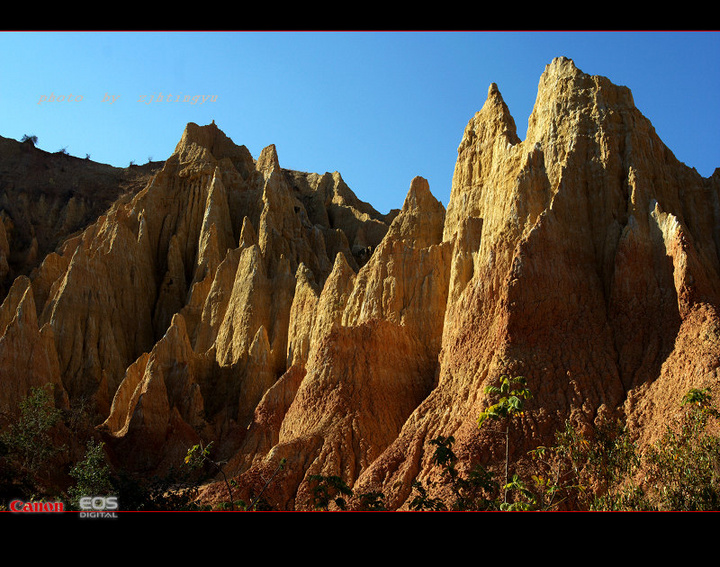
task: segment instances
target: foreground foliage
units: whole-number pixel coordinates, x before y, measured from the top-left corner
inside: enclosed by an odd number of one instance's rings
[[[62,412],[55,408],[51,388],[33,388],[30,393],[20,404],[20,413],[16,420],[0,434],[0,479],[3,493],[13,490],[26,497],[44,495],[48,477],[53,465],[53,459],[66,450],[64,446],[56,444],[53,433],[62,418]],[[5,416],[5,420],[12,421],[13,417]]]
[[[501,487],[494,479],[494,475],[477,465],[467,478],[461,478],[455,467],[456,458],[452,450],[452,438],[436,438],[435,464],[444,469],[453,497],[449,503],[429,498],[427,488],[415,484],[417,493],[411,508],[419,510],[584,510],[597,511],[701,511],[720,510],[720,438],[717,434],[720,414],[713,404],[710,389],[691,389],[681,401],[681,413],[675,421],[668,423],[661,438],[642,452],[633,441],[625,425],[619,421],[600,420],[593,429],[582,432],[568,421],[563,430],[556,433],[555,444],[549,447],[542,446],[530,451],[532,470],[524,477],[514,473]],[[501,416],[510,419],[511,414]]]
[[[508,455],[510,426],[523,415],[525,401],[532,398],[524,379],[503,376],[499,387],[490,387],[485,392],[500,398],[479,417],[479,428],[492,421],[504,422],[506,459],[502,473],[479,464],[460,463],[453,449],[453,436],[432,438],[432,461],[437,473],[432,481],[413,483],[409,509],[415,511],[530,511],[573,510],[606,511],[707,511],[720,509],[720,413],[715,407],[710,389],[692,389],[680,400],[678,418],[667,424],[661,438],[641,451],[626,427],[620,420],[599,420],[593,427],[580,428],[568,421],[550,446],[539,446],[529,452],[523,467],[511,472]],[[271,482],[283,482],[277,475],[285,466],[284,460],[249,504],[233,499],[234,481],[223,476],[221,464],[211,459],[211,446],[194,446],[188,451],[185,467],[161,478],[139,479],[110,469],[102,443],[89,439],[84,457],[68,469],[72,484],[66,490],[51,492],[42,482],[56,455],[65,449],[54,444],[52,432],[63,419],[52,403],[52,395],[45,389],[35,389],[21,405],[20,417],[0,435],[1,492],[18,491],[27,498],[61,498],[75,508],[82,495],[118,495],[123,510],[210,510],[195,503],[200,480],[221,473],[229,498],[218,510],[268,510],[274,507],[261,497]],[[313,510],[350,510],[381,511],[386,509],[383,493],[356,494],[339,476],[312,475],[308,480]]]

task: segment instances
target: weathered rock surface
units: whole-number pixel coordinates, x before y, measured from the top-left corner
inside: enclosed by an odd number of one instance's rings
[[[119,168],[71,156],[65,151],[50,153],[37,148],[30,142],[20,143],[0,136],[0,296],[4,297],[15,278],[21,275],[28,275],[67,238],[85,228],[109,208],[115,200],[124,198],[142,188],[162,164],[152,161],[144,165]]]
[[[458,454],[488,463],[500,456],[500,444],[486,431],[477,431],[476,418],[488,403],[482,391],[502,373],[526,376],[535,399],[513,444],[517,458],[559,430],[566,416],[591,423],[600,412],[624,412],[639,434],[648,439],[658,430],[687,388],[718,384],[718,226],[718,178],[704,179],[676,159],[656,135],[649,121],[635,108],[630,91],[601,77],[586,75],[563,57],[549,64],[541,79],[526,138],[522,141],[495,84],[490,87],[485,105],[469,123],[460,145],[444,234],[445,240],[456,242],[437,386],[408,421],[395,443],[366,470],[359,486],[382,486],[394,506],[402,506],[408,496],[407,479],[424,474],[431,452],[417,450],[436,435],[455,435]]]
[[[634,104],[630,90],[578,70],[570,59],[558,58],[548,65],[540,78],[536,103],[523,140],[496,84],[490,86],[485,104],[468,123],[459,146],[450,202],[445,210],[422,177],[413,179],[401,210],[382,215],[356,197],[337,173],[313,174],[282,169],[275,146],[265,148],[256,161],[215,126],[188,124],[174,152],[145,186],[118,199],[78,233],[64,236],[51,254],[39,245],[32,275],[13,278],[14,217],[8,213],[0,227],[0,274],[15,279],[0,308],[0,406],[11,410],[34,384],[54,383],[59,405],[90,401],[97,427],[118,467],[146,475],[178,466],[190,445],[214,443],[214,456],[236,480],[236,497],[251,501],[283,462],[283,468],[263,494],[278,509],[303,509],[310,506],[309,478],[315,474],[338,475],[358,492],[380,491],[391,509],[407,507],[412,482],[433,475],[431,439],[452,434],[461,463],[502,463],[504,445],[489,427],[479,431],[475,420],[489,402],[483,391],[503,373],[527,376],[534,397],[511,445],[517,460],[539,443],[548,443],[567,417],[589,424],[601,414],[624,415],[640,441],[650,441],[689,387],[717,386],[720,376],[720,176],[705,179],[676,159]],[[225,499],[225,484],[209,484],[202,495],[206,500]]]
[[[68,407],[68,397],[61,383],[61,372],[52,329],[49,325],[39,326],[33,289],[27,276],[19,276],[0,307],[0,409],[0,414],[12,416],[16,414],[21,402],[33,388],[51,385],[57,407],[65,409]]]
[[[364,262],[366,248],[378,246],[388,228],[385,217],[353,197],[338,174],[319,176],[281,170],[274,146],[264,149],[256,163],[245,147],[236,145],[213,124],[202,127],[189,123],[173,154],[144,188],[115,201],[98,219],[46,256],[31,277],[17,278],[1,310],[0,368],[7,393],[3,400],[14,408],[31,387],[43,382],[55,382],[68,400],[88,402],[119,464],[137,472],[166,470],[184,456],[190,441],[216,441],[221,451],[232,453],[262,397],[288,368],[288,336],[298,270],[311,270],[309,284],[321,290],[337,258],[344,258],[350,272]],[[313,204],[313,223],[302,202]],[[23,357],[31,357],[33,371],[27,370]]]
[[[439,435],[453,435],[462,462],[502,462],[502,444],[491,430],[478,431],[476,418],[489,402],[482,391],[503,372],[526,375],[535,398],[513,445],[516,459],[541,442],[549,442],[567,417],[590,423],[601,413],[623,413],[643,440],[653,437],[687,388],[718,384],[718,369],[718,179],[706,179],[677,161],[634,105],[629,89],[579,71],[569,59],[556,59],[542,75],[526,138],[522,140],[496,85],[491,85],[484,107],[470,120],[459,147],[451,198],[439,240],[427,226],[419,250],[438,254],[426,279],[418,249],[392,229],[404,225],[402,211],[368,264],[359,273],[340,325],[327,339],[341,349],[346,335],[372,320],[379,328],[401,330],[392,342],[405,352],[404,332],[427,343],[412,359],[435,369],[435,381],[408,378],[418,367],[398,362],[393,377],[384,377],[383,385],[425,384],[414,412],[406,416],[396,437],[376,456],[361,462],[363,447],[350,451],[346,421],[366,398],[362,394],[367,374],[385,376],[386,349],[371,341],[357,341],[352,353],[342,354],[359,372],[351,381],[357,401],[351,404],[344,380],[332,384],[323,377],[348,377],[352,371],[345,364],[328,371],[335,351],[309,361],[294,403],[303,403],[303,416],[317,416],[299,425],[292,405],[288,408],[278,441],[263,464],[267,473],[282,456],[308,470],[304,476],[289,473],[286,482],[299,484],[292,501],[284,487],[285,506],[308,504],[302,479],[313,473],[339,474],[359,492],[381,491],[392,508],[406,506],[412,481],[431,474],[429,441]],[[419,313],[404,303],[408,297],[417,297],[422,280],[431,292],[421,301]],[[313,405],[303,391],[305,384],[320,388]],[[439,330],[425,318],[441,305]],[[358,360],[372,344],[373,358],[367,365]],[[263,469],[255,455],[255,471]],[[396,276],[412,266],[402,279]],[[396,392],[395,403],[405,399]]]

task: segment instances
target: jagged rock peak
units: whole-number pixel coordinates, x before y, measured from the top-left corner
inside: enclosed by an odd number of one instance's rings
[[[192,144],[196,144],[211,151],[223,145],[228,145],[231,141],[217,126],[213,121],[210,125],[201,126],[192,122],[187,123],[180,140],[176,147],[176,153],[183,148]]]
[[[180,140],[176,146],[174,153],[178,155],[184,161],[191,156],[196,155],[204,150],[208,151],[217,161],[228,157],[236,166],[242,165],[239,170],[245,170],[248,164],[252,164],[252,157],[249,151],[245,146],[236,144],[212,121],[209,125],[201,126],[192,122],[187,123]]]
[[[504,104],[504,100],[498,86],[494,81],[489,85],[486,100],[486,104],[498,106],[498,107],[502,108]]]
[[[544,73],[549,74],[572,76],[584,75],[584,73],[578,69],[572,59],[564,56],[554,58],[548,65],[546,65]]]
[[[425,178],[418,176],[412,180],[410,188],[407,194],[400,214],[393,220],[389,232],[390,236],[388,240],[401,239],[411,242],[418,247],[426,247],[439,242],[442,238],[443,229],[445,218],[445,210],[441,202],[436,199],[431,193],[428,182]]]
[[[458,153],[462,153],[467,148],[473,146],[480,148],[500,140],[505,145],[514,145],[520,142],[515,122],[504,100],[496,83],[491,83],[486,100],[483,106],[468,123],[462,140],[458,149]]]
[[[262,149],[257,161],[257,169],[262,172],[268,174],[274,169],[278,171],[280,170],[279,160],[275,144],[272,144]]]
[[[613,111],[621,110],[637,112],[630,88],[612,83],[608,78],[598,75],[590,75],[577,68],[573,60],[565,57],[558,57],[546,66],[539,80],[537,96],[528,127],[528,139],[555,131],[559,120],[569,119],[572,123],[582,116],[592,118],[592,123],[601,121]]]
[[[437,207],[438,202],[431,193],[428,182],[424,177],[416,176],[412,181],[402,208],[403,213],[412,209],[419,210],[425,210]]]
[[[626,98],[624,102],[634,105],[630,89],[624,86],[612,83],[608,78],[598,75],[592,75],[585,73],[577,67],[572,59],[565,57],[557,57],[550,63],[545,68],[539,82],[539,92],[550,90],[554,90],[558,91],[564,87],[569,87],[579,92],[584,82],[591,82],[596,84],[600,87],[616,91]]]

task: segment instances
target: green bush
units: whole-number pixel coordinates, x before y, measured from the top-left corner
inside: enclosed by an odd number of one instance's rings
[[[618,511],[622,510],[705,511],[720,509],[720,413],[714,406],[710,389],[692,389],[682,398],[679,417],[668,424],[659,440],[642,451],[633,440],[626,425],[618,420],[600,420],[592,427],[579,428],[569,421],[557,432],[552,446],[540,446],[529,452],[529,459],[523,468],[510,475],[507,454],[508,432],[512,419],[523,414],[524,401],[531,397],[523,379],[502,378],[500,387],[487,389],[488,393],[501,395],[500,400],[486,410],[478,421],[480,427],[489,419],[505,421],[506,447],[505,480],[498,483],[493,472],[476,463],[466,475],[461,474],[453,448],[454,438],[439,436],[429,442],[434,448],[432,463],[442,471],[437,480],[428,483],[414,482],[409,509],[420,511],[458,510],[567,510]],[[19,418],[0,435],[0,463],[4,463],[3,478],[4,490],[21,490],[27,495],[42,494],[45,489],[41,481],[54,457],[66,448],[55,444],[52,433],[63,414],[55,408],[49,388],[36,388],[21,402]],[[80,496],[117,494],[126,510],[201,510],[193,501],[197,486],[183,476],[137,481],[120,472],[113,474],[105,459],[103,444],[90,441],[84,459],[71,468],[70,475],[77,483],[67,491],[74,503]],[[354,494],[340,477],[315,475],[310,478],[314,508],[318,510],[385,510],[383,493]],[[283,460],[251,505],[232,501],[232,481],[225,479],[229,497],[226,507],[232,509],[269,509],[269,504],[260,499],[270,482],[282,482],[276,476],[286,464]],[[186,462],[192,469],[210,464],[215,471],[222,468],[209,457],[209,447],[195,446],[188,451]]]
[[[703,511],[720,510],[720,438],[710,431],[711,424],[716,426],[719,414],[712,404],[712,397],[709,389],[693,389],[688,392],[681,402],[685,409],[676,423],[668,425],[662,438],[650,448],[645,457],[647,468],[646,490],[655,508],[659,510]]]
[[[78,506],[80,498],[87,496],[101,496],[114,495],[115,491],[111,479],[111,470],[106,461],[104,450],[104,444],[90,440],[87,445],[87,451],[83,460],[75,464],[69,474],[77,483],[68,490],[72,506]]]
[[[61,420],[62,412],[54,406],[51,387],[46,388],[33,388],[25,399],[20,404],[20,412],[17,420],[0,435],[0,446],[7,469],[4,473],[5,481],[19,485],[25,493],[43,492],[47,488],[42,481],[50,476],[49,465],[53,458],[65,450],[64,446],[56,444],[52,434],[55,427]]]
[[[456,467],[457,458],[452,450],[453,437],[437,437],[430,442],[436,447],[432,462],[445,471],[443,485],[452,496],[449,502],[430,496],[431,488],[441,488],[440,483],[412,484],[415,491],[410,507],[414,510],[491,510],[682,511],[720,510],[720,439],[717,434],[719,413],[714,407],[709,389],[688,391],[682,402],[683,412],[678,420],[668,424],[660,440],[643,450],[638,447],[625,424],[618,420],[601,419],[592,427],[580,428],[568,421],[563,430],[557,432],[553,446],[540,446],[529,452],[530,462],[522,474],[506,475],[504,486],[499,486],[488,471],[477,465],[466,479],[461,476]],[[510,401],[512,380],[503,379],[504,387],[488,391],[503,394],[503,398],[488,410],[479,422],[481,426],[486,418],[509,419],[513,411],[522,412],[522,405]]]
[[[713,407],[710,389],[693,389],[686,394],[681,402],[683,410],[679,418],[667,424],[661,438],[642,452],[631,438],[627,428],[619,421],[601,421],[587,434],[582,434],[567,422],[565,430],[556,435],[556,445],[551,448],[540,447],[533,452],[537,462],[544,464],[544,473],[534,477],[545,502],[571,509],[614,511],[629,511],[654,510],[677,511],[720,510],[720,438],[716,435],[719,412]]]

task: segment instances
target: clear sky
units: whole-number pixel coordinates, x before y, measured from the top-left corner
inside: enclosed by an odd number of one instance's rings
[[[720,163],[720,33],[712,32],[462,32],[14,32],[0,32],[0,136],[19,140],[25,134],[38,136],[38,148],[52,152],[65,148],[69,154],[121,167],[166,159],[173,151],[187,122],[206,124],[213,120],[235,143],[245,145],[256,159],[268,144],[275,144],[282,167],[319,173],[339,171],[354,192],[381,212],[401,206],[414,175],[427,177],[432,193],[447,206],[458,145],[468,120],[483,106],[490,83],[496,82],[516,122],[519,136],[523,139],[543,68],[556,56],[571,57],[582,71],[603,76],[632,90],[636,105],[679,159],[708,177]]]

